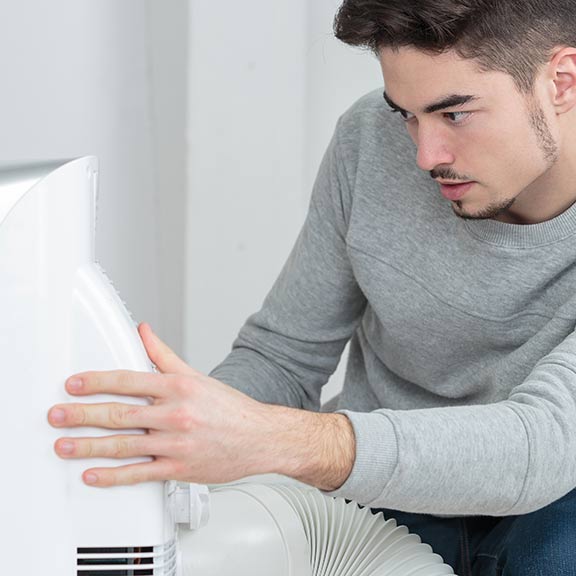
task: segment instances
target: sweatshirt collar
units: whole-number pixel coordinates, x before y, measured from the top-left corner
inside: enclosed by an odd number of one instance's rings
[[[478,239],[491,244],[508,247],[523,248],[537,247],[561,241],[576,233],[576,202],[570,208],[555,218],[541,223],[524,225],[505,223],[495,220],[462,220],[467,231]]]

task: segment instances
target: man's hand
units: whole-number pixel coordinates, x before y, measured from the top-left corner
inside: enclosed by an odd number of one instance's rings
[[[152,404],[143,406],[118,403],[94,404],[75,403],[55,406],[49,411],[49,422],[55,427],[64,428],[92,426],[119,431],[115,436],[80,438],[59,438],[55,445],[56,453],[63,458],[129,458],[143,456],[153,456],[152,461],[109,468],[88,469],[83,476],[85,483],[100,487],[166,480],[179,480],[200,483],[223,483],[250,475],[268,473],[284,474],[326,490],[336,489],[346,480],[352,468],[355,455],[355,442],[351,424],[343,414],[321,414],[261,403],[218,381],[195,371],[184,362],[155,335],[147,324],[140,324],[139,332],[149,356],[161,373],[143,373],[126,371],[88,372],[73,376],[66,381],[66,388],[70,394],[80,397],[95,394],[111,394],[150,398]],[[122,430],[144,428],[148,434],[122,434]]]

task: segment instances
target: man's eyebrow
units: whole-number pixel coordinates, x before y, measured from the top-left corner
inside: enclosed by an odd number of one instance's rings
[[[439,111],[463,105],[472,101],[478,100],[479,96],[452,94],[428,105],[423,110],[423,112],[429,114]],[[383,94],[384,99],[392,109],[402,112],[407,113],[407,111],[398,105],[389,97],[385,91]]]
[[[386,102],[392,109],[397,111],[406,113],[407,111],[402,108],[398,105],[387,95],[386,91],[383,92],[383,97]]]

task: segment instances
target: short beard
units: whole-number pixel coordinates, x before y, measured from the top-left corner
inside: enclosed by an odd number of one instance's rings
[[[537,103],[535,98],[531,96],[528,103],[528,108],[530,123],[536,135],[539,147],[549,168],[557,162],[559,158],[559,148],[553,137],[541,106]],[[472,214],[462,211],[462,202],[458,201],[454,202],[452,207],[455,214],[459,217],[466,220],[478,220],[493,219],[509,211],[515,202],[516,197],[492,204],[477,212]]]
[[[516,198],[503,201],[499,203],[494,203],[475,213],[472,214],[462,211],[462,201],[456,201],[451,204],[455,215],[465,220],[480,220],[493,219],[509,210],[515,202]]]
[[[556,163],[559,158],[559,149],[553,137],[547,122],[542,108],[538,104],[532,96],[529,103],[529,114],[530,122],[538,139],[538,144],[544,155],[544,157],[549,167]]]

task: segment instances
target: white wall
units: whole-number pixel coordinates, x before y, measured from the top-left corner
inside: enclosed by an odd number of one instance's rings
[[[213,3],[202,0],[190,0],[189,91],[189,179],[185,353],[189,363],[206,372],[225,356],[237,332],[247,316],[256,310],[276,277],[303,222],[314,176],[338,116],[361,95],[382,84],[376,60],[370,56],[339,44],[331,35],[332,19],[340,2],[336,0],[251,0],[240,3],[230,0]],[[340,373],[324,395],[330,397],[340,386]]]
[[[178,349],[179,327],[174,321],[173,307],[183,308],[181,289],[183,270],[175,271],[166,261],[166,246],[178,244],[183,254],[182,241],[177,235],[185,225],[177,217],[165,234],[170,211],[180,217],[185,199],[184,139],[185,135],[185,82],[173,79],[185,77],[186,70],[185,40],[173,65],[180,68],[171,74],[160,72],[168,56],[163,40],[186,39],[186,0],[172,0],[164,10],[164,21],[156,16],[153,6],[139,0],[20,0],[16,2],[0,0],[0,68],[2,75],[0,94],[0,163],[21,160],[74,157],[92,153],[100,158],[101,171],[97,237],[97,257],[108,272],[137,320],[147,320],[173,339]],[[173,103],[166,102],[164,87],[159,82],[175,86],[179,92]],[[179,142],[172,117],[179,114],[181,135]],[[185,24],[164,30],[166,19]],[[175,287],[159,282],[168,272]],[[180,176],[167,176],[175,164]],[[171,149],[177,161],[170,164],[168,154]],[[178,209],[170,199],[179,194]],[[163,186],[161,198],[156,192]]]
[[[258,307],[281,267],[300,225],[305,189],[304,185],[306,68],[306,0],[221,0],[217,2],[190,0],[189,139],[188,264],[185,350],[188,362],[205,372],[223,358],[247,315]]]
[[[187,117],[189,104],[188,91],[188,0],[147,0],[147,55],[148,59],[151,127],[155,177],[153,215],[156,226],[155,249],[153,256],[157,263],[158,275],[146,274],[146,281],[156,285],[158,293],[157,318],[154,327],[158,334],[179,354],[183,353],[185,295],[184,290],[186,274],[186,209],[188,189],[187,178]]]

